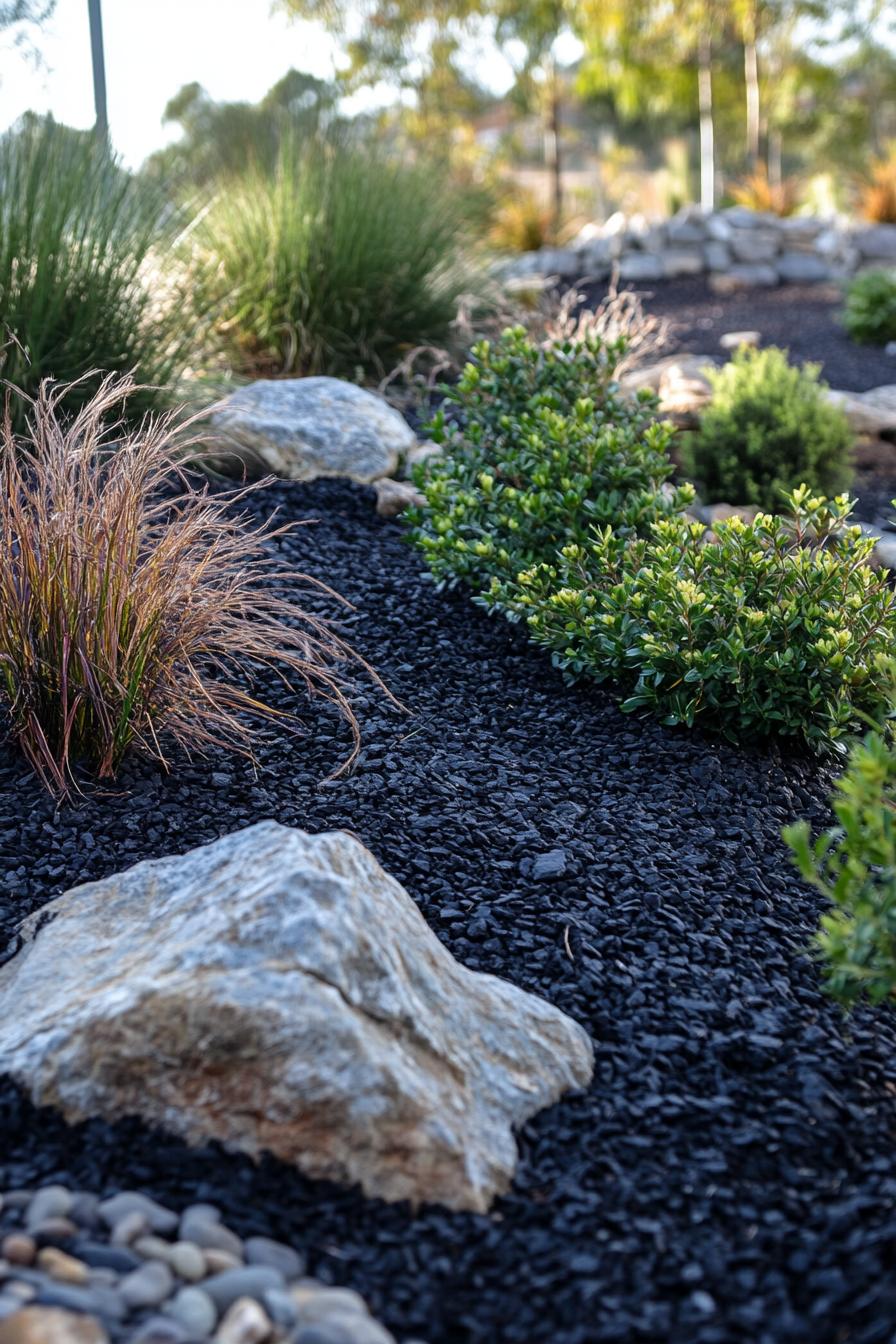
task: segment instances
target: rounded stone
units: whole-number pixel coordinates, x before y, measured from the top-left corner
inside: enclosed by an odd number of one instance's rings
[[[99,1214],[108,1227],[113,1228],[119,1221],[132,1212],[142,1213],[153,1232],[168,1235],[174,1233],[178,1225],[178,1215],[155,1201],[138,1192],[124,1191],[102,1202],[99,1206]]]
[[[138,1238],[132,1245],[133,1251],[145,1260],[155,1260],[170,1263],[171,1243],[159,1237],[150,1235]]]
[[[168,1260],[170,1266],[180,1278],[192,1283],[197,1282],[205,1277],[207,1270],[207,1263],[206,1256],[200,1248],[190,1241],[179,1241],[171,1245]]]
[[[322,1320],[331,1316],[343,1316],[352,1315],[369,1316],[368,1308],[363,1298],[353,1290],[344,1288],[332,1287],[316,1283],[312,1285],[301,1285],[291,1290],[291,1296],[299,1309],[301,1322]]]
[[[37,1247],[33,1238],[25,1233],[11,1233],[5,1237],[0,1245],[0,1256],[13,1265],[30,1266],[36,1258]]]
[[[222,1250],[240,1259],[243,1257],[243,1244],[240,1238],[215,1217],[211,1217],[199,1206],[187,1210],[181,1219],[179,1233],[181,1239],[195,1244],[203,1249]]]
[[[269,1289],[262,1294],[262,1301],[268,1313],[275,1325],[285,1330],[289,1330],[297,1324],[299,1319],[299,1311],[289,1292],[281,1289]]]
[[[266,1290],[284,1287],[284,1279],[280,1272],[268,1266],[244,1266],[229,1270],[205,1280],[203,1288],[213,1300],[219,1312],[223,1314],[238,1298],[247,1297],[260,1299]]]
[[[240,1268],[243,1262],[240,1258],[225,1251],[208,1249],[203,1252],[208,1274],[216,1275],[234,1269]]]
[[[189,1330],[178,1321],[168,1316],[152,1316],[143,1322],[128,1339],[128,1344],[188,1344],[193,1338]]]
[[[304,1257],[297,1251],[291,1247],[265,1237],[257,1236],[246,1239],[244,1245],[245,1257],[248,1264],[266,1265],[280,1271],[286,1280],[295,1279],[304,1274],[306,1266]]]
[[[212,1299],[200,1288],[191,1286],[181,1288],[166,1306],[166,1312],[186,1328],[192,1336],[201,1337],[211,1334],[218,1320],[218,1312]]]
[[[122,1279],[118,1289],[122,1299],[131,1310],[150,1308],[157,1306],[170,1296],[174,1286],[174,1279],[171,1271],[167,1265],[160,1261],[149,1261]]]
[[[109,1243],[116,1245],[126,1246],[149,1234],[150,1226],[145,1214],[137,1210],[132,1210],[117,1221],[112,1229]]]
[[[108,1344],[108,1335],[99,1321],[92,1317],[53,1307],[32,1306],[0,1320],[0,1344]]]
[[[89,1281],[89,1269],[85,1263],[55,1247],[45,1247],[39,1251],[37,1258],[38,1266],[56,1280],[67,1283],[83,1285]]]
[[[73,1202],[72,1192],[65,1185],[51,1185],[42,1188],[36,1192],[28,1207],[25,1222],[27,1231],[31,1231],[48,1220],[65,1218],[70,1212]]]
[[[78,1230],[75,1224],[67,1218],[62,1216],[56,1216],[45,1219],[29,1229],[38,1246],[68,1246],[77,1236]]]
[[[300,1326],[289,1338],[291,1344],[353,1344],[353,1337],[351,1332],[341,1320],[318,1322]]]
[[[98,1211],[100,1201],[98,1196],[92,1193],[84,1191],[79,1191],[74,1193],[68,1217],[81,1228],[92,1232],[103,1224]]]
[[[111,1246],[104,1243],[84,1239],[75,1241],[70,1248],[72,1254],[94,1269],[110,1269],[119,1274],[126,1274],[140,1268],[142,1261],[130,1248]]]
[[[216,1344],[260,1344],[269,1338],[272,1328],[272,1322],[258,1301],[249,1296],[240,1298],[233,1303],[222,1320],[215,1337]]]

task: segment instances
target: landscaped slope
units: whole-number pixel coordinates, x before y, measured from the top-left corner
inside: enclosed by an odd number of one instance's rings
[[[305,738],[276,737],[262,751],[262,774],[224,757],[183,766],[167,779],[152,765],[124,767],[126,795],[106,794],[60,812],[12,751],[0,757],[1,932],[68,886],[117,871],[140,858],[178,852],[266,816],[313,831],[342,827],[354,831],[418,902],[430,926],[465,966],[497,973],[556,1004],[590,1032],[597,1052],[593,1086],[526,1125],[516,1183],[487,1216],[408,1210],[306,1180],[270,1160],[260,1165],[210,1149],[196,1153],[134,1124],[92,1124],[72,1134],[49,1112],[36,1115],[9,1084],[0,1084],[0,1188],[54,1178],[95,1188],[139,1187],[174,1206],[211,1199],[237,1231],[280,1237],[307,1252],[311,1274],[358,1289],[392,1331],[438,1344],[574,1344],[636,1340],[680,1344],[885,1342],[896,1329],[896,1291],[890,1271],[896,1249],[896,1035],[886,1010],[842,1018],[803,952],[817,923],[820,900],[797,879],[779,834],[798,815],[823,823],[831,774],[815,760],[756,754],[621,714],[608,692],[568,688],[520,632],[474,608],[465,594],[436,594],[398,526],[375,517],[369,491],[340,483],[272,487],[256,504],[322,520],[281,540],[283,554],[357,603],[344,632],[412,712],[404,716],[366,686],[356,699],[365,745],[354,775],[320,785],[345,752],[344,727],[315,711]]]

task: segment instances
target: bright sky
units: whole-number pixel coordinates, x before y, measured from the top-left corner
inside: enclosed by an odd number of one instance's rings
[[[335,50],[328,37],[311,25],[295,23],[271,12],[271,0],[102,0],[110,130],[115,146],[133,167],[176,132],[162,125],[162,112],[170,97],[189,81],[198,80],[215,99],[257,101],[291,66],[326,78],[333,73]],[[39,66],[7,42],[0,49],[0,131],[6,128],[28,109],[51,113],[60,121],[84,129],[94,124],[94,113],[87,0],[59,0],[53,18],[32,35],[42,58]]]

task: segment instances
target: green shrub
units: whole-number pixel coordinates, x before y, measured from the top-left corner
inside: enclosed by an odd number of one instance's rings
[[[283,146],[274,173],[254,168],[224,184],[193,235],[192,282],[196,321],[214,320],[235,369],[250,374],[326,374],[356,377],[359,372],[379,376],[392,369],[407,348],[447,341],[461,296],[480,283],[467,254],[466,208],[423,167],[405,164],[372,147],[315,139],[300,149],[290,141]]]
[[[847,486],[851,477],[849,458],[853,437],[843,411],[826,401],[826,385],[819,382],[819,365],[806,364],[802,369],[788,363],[786,352],[774,347],[762,350],[742,347],[725,367],[709,374],[714,395],[702,418],[699,429],[685,441],[684,466],[708,502],[722,501],[776,511],[784,494],[806,481],[814,491],[831,496]]]
[[[839,824],[812,841],[809,826],[803,821],[786,828],[783,836],[792,849],[798,868],[832,903],[833,909],[822,917],[814,948],[823,962],[827,990],[848,1007],[866,998],[876,1004],[896,993],[896,754],[891,743],[879,732],[873,732],[851,749],[846,771],[837,784],[832,806]]]
[[[608,524],[622,532],[641,531],[657,518],[679,511],[692,496],[690,489],[663,489],[673,469],[666,453],[673,430],[654,421],[656,405],[653,398],[623,399],[613,379],[616,363],[624,352],[623,342],[606,343],[594,335],[560,341],[542,349],[531,342],[522,328],[507,329],[496,343],[479,342],[450,399],[460,410],[460,424],[449,424],[441,413],[429,430],[447,451],[417,477],[428,503],[410,514],[416,540],[438,582],[464,581],[483,589],[493,576],[513,576],[520,568],[549,557],[566,542],[588,538],[593,527]]]
[[[125,172],[91,135],[35,118],[0,139],[0,345],[4,345],[2,376],[32,396],[46,375],[68,383],[81,379],[66,395],[72,410],[88,402],[99,386],[103,371],[135,372],[142,386],[132,390],[129,411],[136,414],[159,403],[182,370],[192,329],[184,320],[181,303],[159,272],[159,258],[169,231],[161,226],[164,195]],[[21,428],[24,402],[17,400],[12,409]]]
[[[628,690],[624,710],[652,709],[665,723],[691,725],[697,720],[739,742],[770,733],[802,739],[816,749],[836,741],[855,725],[859,713],[880,714],[888,704],[889,682],[886,663],[896,631],[896,596],[885,573],[874,572],[867,563],[874,543],[846,524],[850,505],[845,496],[829,504],[802,487],[790,497],[791,520],[761,514],[749,525],[736,516],[715,526],[713,539],[705,541],[702,525],[675,518],[655,523],[648,538],[621,538],[605,528],[590,541],[566,545],[554,563],[537,565],[508,581],[494,580],[485,601],[528,621],[532,639],[552,650],[556,662],[574,673],[618,681]]]
[[[896,271],[882,270],[872,270],[855,277],[848,286],[844,315],[844,324],[851,337],[861,343],[882,345],[896,338]]]

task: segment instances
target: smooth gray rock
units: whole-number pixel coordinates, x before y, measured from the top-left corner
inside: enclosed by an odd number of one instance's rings
[[[738,262],[750,264],[764,263],[773,260],[779,252],[781,239],[775,230],[764,228],[734,230],[730,245],[734,257]]]
[[[670,248],[660,253],[663,269],[663,274],[668,278],[675,278],[700,274],[705,268],[704,254],[700,248],[690,248],[680,247],[675,249]]]
[[[711,239],[706,245],[704,251],[706,266],[710,271],[726,271],[732,263],[731,250],[725,242]]]
[[[210,1295],[200,1287],[190,1286],[180,1289],[166,1305],[165,1312],[185,1327],[192,1336],[200,1338],[211,1334],[218,1320],[218,1311]]]
[[[168,1265],[158,1260],[153,1260],[146,1263],[123,1278],[119,1285],[119,1291],[122,1299],[129,1308],[133,1310],[157,1307],[170,1296],[174,1288],[174,1277]]]
[[[305,1273],[305,1258],[297,1251],[291,1247],[264,1237],[256,1236],[245,1239],[244,1247],[245,1257],[249,1265],[264,1265],[277,1269],[288,1280],[294,1280]]]
[[[268,1266],[256,1265],[229,1270],[206,1279],[202,1285],[202,1289],[212,1301],[220,1314],[224,1313],[234,1302],[243,1297],[250,1297],[261,1301],[265,1292],[274,1289],[284,1289],[286,1280],[279,1271]]]
[[[121,1192],[102,1202],[98,1207],[99,1214],[108,1227],[113,1228],[128,1214],[135,1212],[142,1214],[152,1231],[165,1235],[173,1234],[178,1225],[178,1215],[150,1198],[138,1192],[127,1191]]]
[[[149,1318],[140,1325],[129,1339],[128,1344],[195,1344],[194,1337],[188,1328],[172,1317],[156,1315]]]
[[[632,252],[623,252],[619,260],[618,267],[621,280],[637,282],[663,279],[665,273],[662,258],[649,252]]]
[[[775,265],[781,280],[792,283],[819,282],[828,279],[830,272],[826,261],[820,257],[807,252],[786,251],[776,259]]]
[[[217,454],[233,454],[239,463],[286,479],[309,480],[319,477],[347,477],[364,483],[394,473],[401,457],[417,439],[403,417],[379,395],[346,381],[325,376],[289,379],[259,380],[237,390],[215,408],[209,417],[208,446]]]
[[[886,261],[896,261],[896,225],[881,224],[855,230],[852,235],[852,241],[863,258]]]
[[[181,1240],[171,1245],[168,1262],[171,1267],[180,1278],[192,1283],[201,1280],[206,1275],[206,1264],[205,1257],[201,1249],[195,1244],[189,1241]]]
[[[49,1219],[64,1218],[69,1214],[73,1203],[72,1192],[64,1185],[51,1185],[38,1190],[28,1206],[25,1222],[26,1231],[31,1232]]]
[[[585,1030],[557,1009],[505,981],[464,969],[430,931],[413,901],[357,839],[340,832],[311,835],[267,820],[182,856],[142,863],[118,875],[71,890],[21,925],[22,947],[0,970],[0,1068],[21,1083],[37,1104],[57,1106],[69,1120],[136,1115],[198,1144],[213,1138],[250,1155],[267,1150],[312,1176],[361,1184],[367,1194],[483,1211],[509,1183],[518,1157],[513,1131],[531,1116],[591,1079],[594,1052]]]
[[[185,1211],[180,1223],[180,1237],[183,1241],[192,1243],[204,1250],[212,1249],[225,1251],[239,1258],[243,1257],[243,1245],[241,1239],[221,1222],[216,1210],[212,1216],[200,1206],[194,1206]]]

